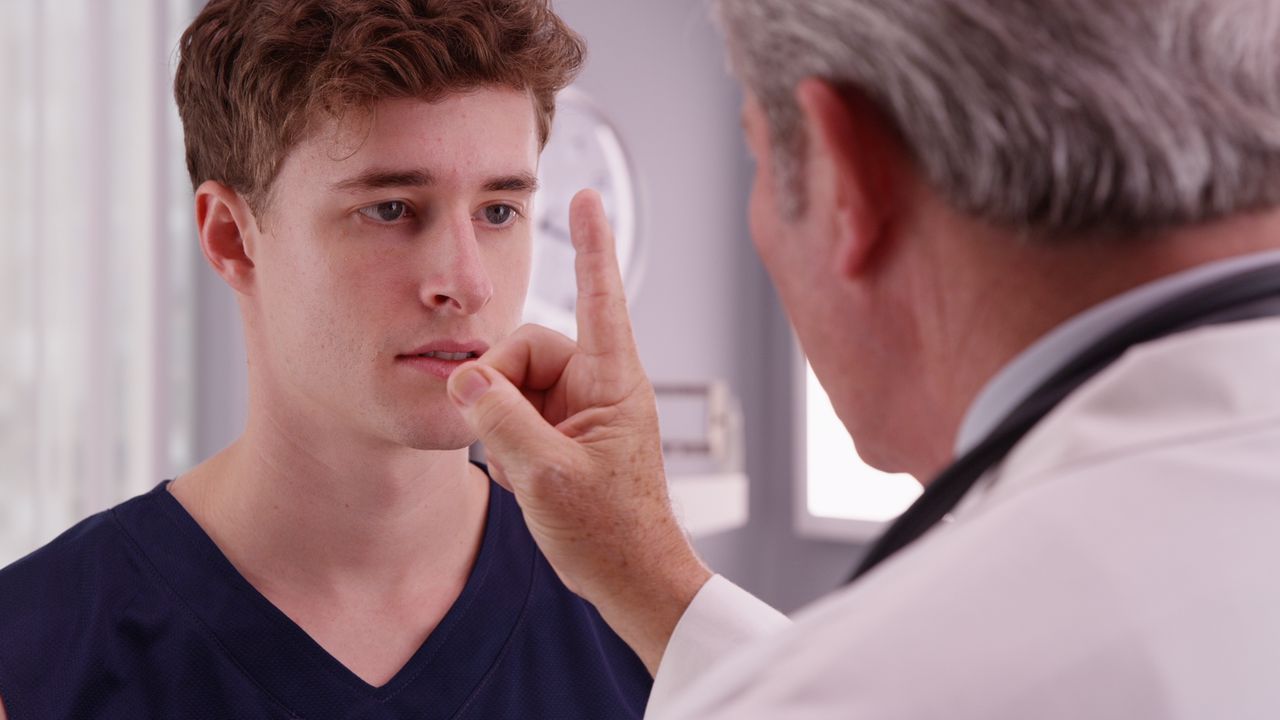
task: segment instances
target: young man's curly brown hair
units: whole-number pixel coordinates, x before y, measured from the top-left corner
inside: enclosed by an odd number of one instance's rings
[[[550,8],[548,0],[211,0],[181,37],[174,93],[184,128],[187,164],[194,188],[212,178],[238,191],[258,216],[263,212],[271,185],[285,156],[321,120],[367,109],[380,100],[411,97],[433,102],[445,95],[494,85],[529,92],[543,145],[549,135],[556,93],[571,82],[584,62],[585,44]]]

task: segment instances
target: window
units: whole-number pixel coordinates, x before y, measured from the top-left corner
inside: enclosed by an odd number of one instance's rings
[[[191,225],[190,189],[185,177],[180,131],[170,91],[176,39],[191,17],[187,0],[141,0],[122,3],[93,0],[11,0],[0,4],[0,94],[7,108],[0,115],[0,341],[0,566],[46,542],[81,518],[147,489],[190,461],[192,270],[198,249]]]
[[[808,363],[800,357],[797,384],[797,458],[796,524],[800,533],[810,537],[864,541],[872,539],[921,494],[922,488],[911,475],[883,473],[868,466],[857,457],[855,446]]]

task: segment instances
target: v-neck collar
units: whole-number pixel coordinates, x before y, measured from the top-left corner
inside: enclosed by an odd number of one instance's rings
[[[167,490],[167,480],[139,500],[117,508],[115,514],[200,628],[255,685],[294,715],[303,718],[371,718],[412,716],[423,720],[452,718],[484,683],[521,619],[530,594],[536,552],[503,491],[491,482],[484,534],[476,562],[460,595],[424,643],[391,680],[379,688],[369,685],[335,659],[256,589],[234,567],[182,505]]]

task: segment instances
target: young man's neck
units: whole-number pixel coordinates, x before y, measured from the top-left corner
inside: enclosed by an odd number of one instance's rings
[[[414,594],[425,579],[464,578],[476,555],[483,531],[489,484],[480,470],[469,463],[467,450],[422,451],[388,445],[372,446],[364,439],[309,432],[260,410],[252,410],[245,433],[233,445],[174,482],[171,489],[228,557],[256,585],[281,585],[322,595],[346,593],[348,587],[381,588],[388,592]]]
[[[467,450],[425,451],[370,443],[350,433],[338,433],[314,427],[290,423],[252,405],[246,432],[236,443],[171,484],[170,489],[246,579],[330,654],[372,686],[381,686],[397,673],[450,609],[465,585],[480,549],[487,513],[489,483],[484,474],[468,462]]]

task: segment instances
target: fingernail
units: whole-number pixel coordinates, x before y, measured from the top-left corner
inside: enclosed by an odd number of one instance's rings
[[[468,369],[454,382],[455,394],[456,399],[464,406],[472,406],[492,385],[483,372],[477,369]]]

